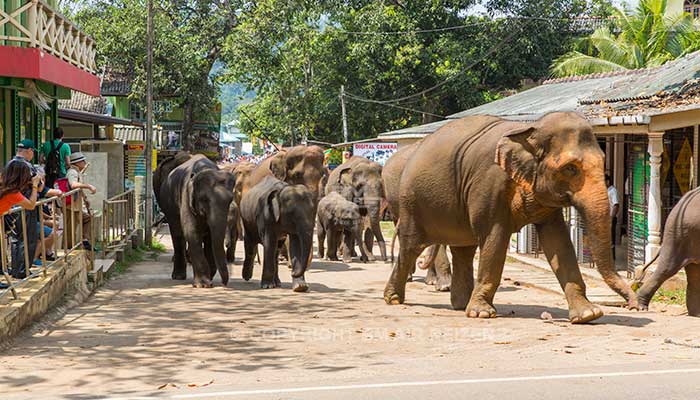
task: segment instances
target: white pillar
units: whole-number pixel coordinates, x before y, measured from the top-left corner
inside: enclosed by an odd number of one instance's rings
[[[658,133],[649,133],[649,141],[648,152],[650,155],[650,180],[648,198],[648,243],[645,250],[645,262],[647,263],[653,259],[658,253],[661,245],[661,226],[662,210],[661,187],[661,169],[663,149],[663,132]]]

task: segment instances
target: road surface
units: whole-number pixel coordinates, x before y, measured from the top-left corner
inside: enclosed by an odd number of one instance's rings
[[[506,275],[495,301],[500,317],[490,320],[472,320],[449,307],[449,293],[436,293],[420,281],[408,284],[406,305],[386,306],[381,293],[391,267],[386,263],[349,264],[315,261],[307,276],[311,293],[292,293],[287,267],[281,266],[284,289],[259,290],[260,265],[252,282],[240,280],[240,265],[231,266],[233,279],[228,288],[193,289],[189,282],[170,281],[170,253],[132,267],[127,273],[117,276],[84,303],[69,310],[55,313],[20,336],[3,352],[0,374],[0,399],[101,399],[112,398],[225,399],[415,399],[436,398],[525,399],[560,398],[571,399],[630,398],[697,399],[700,392],[700,320],[684,316],[682,308],[656,305],[650,313],[605,307],[606,316],[590,325],[575,326],[568,323],[566,305],[562,296],[520,284]],[[552,320],[541,319],[543,312],[551,314]]]

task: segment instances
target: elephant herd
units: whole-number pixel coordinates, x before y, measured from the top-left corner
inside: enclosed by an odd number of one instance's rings
[[[281,150],[257,165],[245,162],[220,167],[202,156],[181,153],[159,164],[153,182],[155,195],[169,225],[174,249],[172,279],[186,280],[186,262],[193,264],[194,287],[210,287],[217,270],[225,286],[229,278],[227,262],[234,262],[236,240],[242,235],[245,247],[242,278],[250,281],[259,243],[263,248],[261,288],[279,288],[278,255],[285,255],[290,263],[293,291],[304,292],[309,288],[304,276],[313,258],[313,232],[318,234],[318,257],[337,261],[340,250],[344,262],[349,262],[359,248],[361,262],[376,260],[372,252],[376,240],[381,261],[387,261],[387,250],[380,223],[385,208],[392,214],[400,247],[397,260],[393,261],[394,243],[391,247],[393,269],[384,290],[384,299],[389,305],[404,303],[406,286],[417,264],[429,270],[426,281],[440,291],[450,291],[451,305],[471,318],[495,318],[494,297],[499,286],[511,235],[529,223],[535,225],[542,248],[566,296],[571,323],[584,323],[602,317],[602,310],[589,301],[562,210],[573,205],[584,218],[591,238],[593,259],[606,284],[625,299],[630,309],[646,308],[650,298],[663,281],[685,266],[689,277],[688,306],[692,316],[700,314],[700,244],[688,242],[687,256],[672,256],[670,249],[662,248],[662,265],[641,290],[640,296],[616,273],[611,252],[611,223],[604,173],[604,156],[588,123],[575,113],[551,113],[534,122],[515,122],[487,116],[468,117],[450,122],[420,142],[402,148],[383,167],[363,157],[353,157],[331,172],[323,165],[324,153],[317,146],[298,146]],[[683,210],[673,212],[675,231],[667,228],[668,235],[700,237],[698,205],[699,193],[692,193]],[[473,263],[479,249],[476,280]],[[421,265],[420,256],[427,249],[428,255]]]

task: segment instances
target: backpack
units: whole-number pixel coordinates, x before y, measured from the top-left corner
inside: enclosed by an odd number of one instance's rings
[[[61,169],[60,150],[64,144],[61,140],[56,147],[54,144],[53,140],[50,141],[51,147],[50,151],[47,156],[45,169],[46,177],[46,185],[49,187],[53,187],[53,183],[59,178],[61,177]]]

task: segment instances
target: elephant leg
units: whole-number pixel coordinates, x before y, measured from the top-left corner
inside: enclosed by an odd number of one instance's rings
[[[269,235],[263,239],[264,254],[263,259],[263,267],[261,283],[261,287],[264,289],[268,289],[276,287],[274,281],[277,271],[276,271],[278,260],[277,258],[278,254],[277,250],[278,242],[276,238],[270,237],[272,235]]]
[[[452,307],[456,310],[465,310],[467,306],[468,302],[472,295],[474,284],[473,262],[477,247],[476,246],[464,247],[452,247],[451,245],[450,249],[453,256],[453,273],[451,277],[450,298]],[[445,253],[445,262],[449,269],[449,263]],[[436,264],[439,262],[436,258]]]
[[[685,268],[687,280],[686,301],[689,316],[700,317],[700,264],[688,264]]]
[[[572,323],[585,323],[600,318],[603,314],[602,310],[587,299],[586,294],[586,287],[579,269],[574,248],[569,236],[568,228],[560,212],[555,214],[543,223],[537,225],[538,238],[545,254],[558,280],[567,300],[569,308],[569,318]]]
[[[410,271],[415,265],[416,260],[426,246],[421,244],[414,233],[415,227],[407,221],[403,221],[402,231],[400,237],[400,249],[398,259],[394,265],[389,279],[385,287],[384,294],[385,303],[393,305],[402,304],[405,300],[405,290],[406,284]]]
[[[374,236],[373,232],[369,229],[366,229],[364,233],[364,238],[360,237],[358,237],[358,242],[363,241],[366,248],[371,252],[372,252],[374,245]],[[358,245],[360,244],[359,242]]]
[[[372,260],[370,257],[371,252],[364,241],[360,241],[360,254],[361,252],[360,260],[365,263],[369,261],[374,261],[372,256]],[[352,230],[347,230],[346,235],[353,237],[358,237],[360,234],[360,229],[355,228]],[[352,245],[352,241],[346,241],[346,246]]]
[[[324,242],[326,239],[326,232],[322,224],[321,223],[317,223],[317,237],[318,249],[318,253],[317,255],[319,259],[323,259],[324,255],[325,255]]]
[[[434,285],[437,281],[437,277],[434,265],[432,265],[428,268],[425,280],[426,285]]]
[[[466,308],[467,317],[472,318],[492,318],[496,316],[496,310],[493,304],[494,297],[500,283],[510,236],[503,227],[496,225],[491,227],[490,231],[480,243],[481,255],[479,259],[478,280],[475,288],[472,293],[470,300]]]
[[[447,246],[443,245],[440,245],[438,251],[433,267],[435,271],[436,275],[435,290],[441,292],[450,291],[451,281],[452,280],[451,267],[447,254]]]
[[[247,233],[244,237],[245,256],[242,271],[242,277],[245,281],[249,281],[252,277],[254,264],[255,262],[255,257],[257,253],[257,242],[251,239]]]
[[[328,245],[327,258],[332,261],[339,261],[337,253],[339,243],[340,239],[340,234],[337,229],[331,229],[328,233]]]
[[[202,245],[202,243],[193,239],[188,241],[188,250],[191,256],[194,274],[193,286],[197,288],[211,288],[212,284],[210,276],[210,270]]]
[[[638,303],[640,310],[647,310],[650,302],[656,292],[662,285],[666,281],[679,272],[683,265],[681,260],[677,260],[673,253],[674,246],[670,243],[665,243],[661,247],[656,268],[649,278],[644,279],[642,287],[637,292]]]
[[[381,257],[381,261],[387,262],[386,248],[386,244],[381,230],[380,221],[378,220],[373,223],[371,229],[372,233],[373,233],[378,245],[380,252]],[[372,249],[372,247],[368,246],[369,249]]]
[[[187,243],[182,233],[183,232],[171,232],[171,237],[174,249],[173,262],[173,270],[171,276],[173,280],[185,280],[187,277],[187,261],[186,257],[187,247]]]
[[[207,235],[204,240],[204,253],[209,269],[209,277],[211,281],[214,278],[217,270],[213,250],[211,236]]]
[[[231,263],[235,263],[235,258],[236,246],[238,239],[238,232],[239,232],[237,224],[232,225],[234,226],[229,227],[227,238],[226,251],[226,256],[227,262]]]

